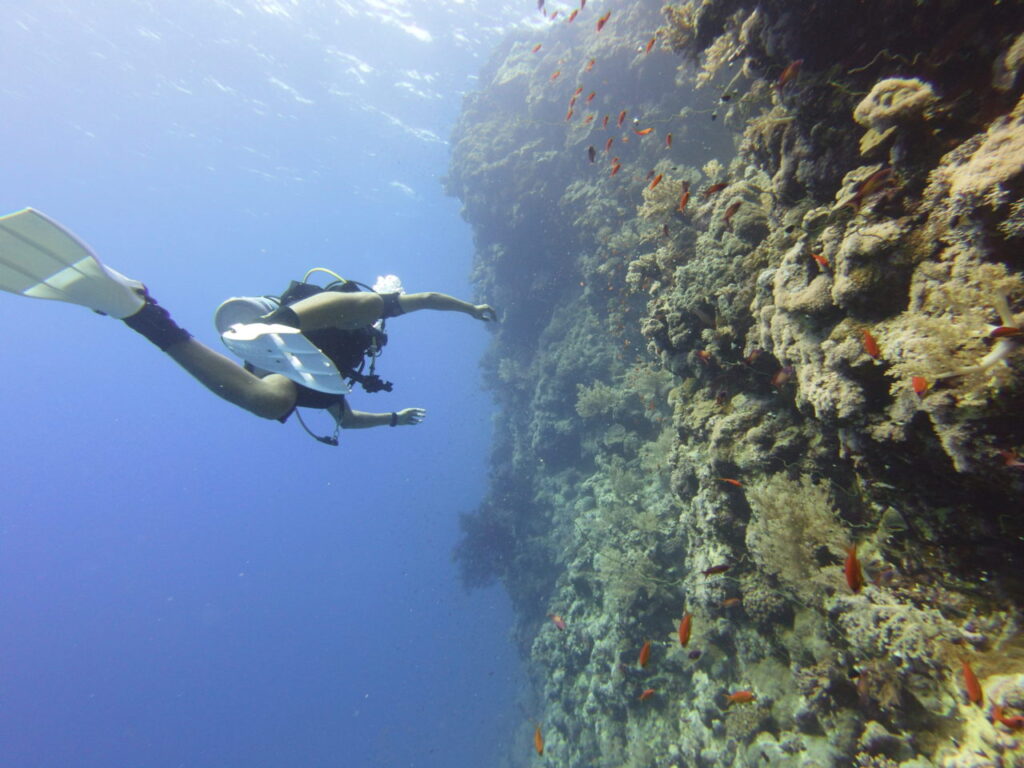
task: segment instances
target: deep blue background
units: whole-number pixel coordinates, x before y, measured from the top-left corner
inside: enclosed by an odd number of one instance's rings
[[[11,768],[485,765],[504,745],[519,668],[507,636],[511,613],[500,591],[463,595],[450,560],[458,512],[472,509],[484,493],[491,410],[476,364],[488,338],[484,325],[462,315],[426,312],[393,320],[379,372],[396,383],[394,394],[354,394],[353,407],[370,411],[425,406],[429,416],[421,427],[343,432],[341,448],[319,446],[295,425],[262,421],[215,398],[124,325],[73,306],[0,295],[3,376],[0,393],[0,766]],[[311,266],[327,266],[364,282],[395,271],[409,290],[438,290],[467,297],[472,245],[455,202],[441,196],[448,133],[475,72],[503,27],[534,8],[489,2],[354,3],[187,0],[171,3],[73,1],[9,9],[0,28],[0,214],[33,205],[72,229],[108,264],[139,280],[199,339],[220,348],[210,320],[215,306],[227,296],[277,292]]]

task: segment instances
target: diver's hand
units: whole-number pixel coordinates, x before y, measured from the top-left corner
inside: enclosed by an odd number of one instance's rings
[[[422,422],[425,417],[426,413],[425,409],[419,408],[407,408],[397,412],[397,425],[416,425]]]
[[[475,318],[485,322],[493,321],[497,321],[497,313],[490,305],[484,304],[473,306],[471,314]]]

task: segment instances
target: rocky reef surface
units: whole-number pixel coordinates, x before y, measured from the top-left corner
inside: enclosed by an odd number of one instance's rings
[[[483,371],[498,405],[489,496],[465,516],[455,558],[468,588],[501,580],[518,611],[515,638],[531,672],[522,725],[504,765],[608,766],[1024,766],[1024,641],[1020,631],[1024,570],[1024,73],[1024,2],[949,0],[703,0],[543,6],[547,28],[509,37],[482,72],[480,89],[468,96],[455,134],[447,191],[461,200],[475,236],[477,292],[502,312]]]

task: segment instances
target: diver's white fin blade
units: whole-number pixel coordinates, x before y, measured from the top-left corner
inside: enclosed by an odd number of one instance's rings
[[[0,218],[0,289],[25,296],[79,304],[118,318],[129,317],[144,306],[144,299],[140,294],[142,284],[126,277],[99,262],[86,245],[57,223],[34,209],[28,208]]]
[[[347,394],[351,387],[343,378],[334,363],[296,328],[279,324],[251,323],[233,325],[222,334],[222,340],[233,353],[257,368],[283,375],[302,385],[317,391],[334,394]]]

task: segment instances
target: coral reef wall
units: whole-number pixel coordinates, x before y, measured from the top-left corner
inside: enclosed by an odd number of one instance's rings
[[[711,0],[551,5],[540,2],[546,28],[510,37],[486,66],[456,128],[448,187],[474,230],[478,295],[502,312],[483,370],[498,406],[490,492],[480,508],[463,516],[463,537],[454,554],[468,588],[501,580],[518,611],[515,636],[532,678],[507,766],[1024,766],[1024,642],[1019,631],[1024,557],[1024,74],[1024,3],[938,0]]]

